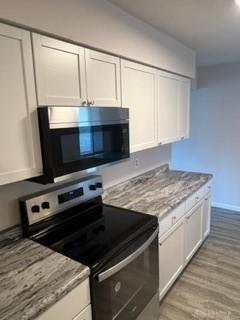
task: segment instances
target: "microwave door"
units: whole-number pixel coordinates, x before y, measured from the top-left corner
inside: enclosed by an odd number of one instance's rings
[[[53,145],[53,160],[55,169],[58,176],[99,166],[116,161],[118,161],[129,157],[129,151],[128,124],[112,124],[110,125],[102,125],[74,128],[54,129],[51,134]]]
[[[119,161],[129,158],[129,132],[128,109],[124,108],[93,108],[71,107],[41,107],[38,112],[39,114],[39,124],[41,137],[41,141],[43,164],[43,181],[37,178],[33,180],[42,183],[54,182],[77,172],[83,171]]]

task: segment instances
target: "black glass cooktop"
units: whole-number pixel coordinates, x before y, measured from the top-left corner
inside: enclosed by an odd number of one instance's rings
[[[96,270],[102,263],[106,261],[119,251],[123,249],[132,241],[148,230],[154,227],[158,222],[156,217],[103,204],[100,196],[80,206],[76,207],[61,214],[49,222],[44,222],[45,226],[41,225],[41,231],[45,228],[46,232],[39,234],[41,235],[31,237],[36,241],[48,247],[88,266],[92,269]],[[51,226],[50,230],[48,224]]]

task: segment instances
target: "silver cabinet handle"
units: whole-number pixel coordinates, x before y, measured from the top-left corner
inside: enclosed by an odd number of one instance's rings
[[[137,258],[148,248],[157,236],[158,234],[159,229],[157,228],[154,232],[142,246],[140,247],[133,253],[117,264],[105,271],[104,271],[98,275],[98,281],[101,282],[107,279],[121,270]]]

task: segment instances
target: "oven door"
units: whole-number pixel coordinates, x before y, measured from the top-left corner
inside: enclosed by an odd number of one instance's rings
[[[91,277],[91,287],[93,311],[93,320],[132,320],[137,318],[152,299],[158,291],[158,231],[155,227],[155,231],[151,230],[130,244],[127,249],[122,252],[108,263],[104,268]]]
[[[125,159],[129,157],[129,126],[128,121],[119,123],[103,124],[90,124],[86,126],[55,128],[49,130],[49,136],[44,138],[43,144],[50,144],[50,146],[43,156],[45,159],[44,163],[50,164],[54,177],[60,177],[75,172],[80,171]],[[51,160],[47,158],[51,156]]]

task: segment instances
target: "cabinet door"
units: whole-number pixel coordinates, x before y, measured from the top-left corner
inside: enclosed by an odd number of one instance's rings
[[[86,101],[86,82],[85,69],[84,48],[75,45],[37,34],[33,34],[33,42],[35,65],[36,78],[38,101],[38,105],[80,105]]]
[[[131,152],[134,152],[157,146],[156,117],[156,100],[157,102],[156,86],[157,74],[156,70],[142,65],[124,60],[123,59],[121,64],[122,68],[122,95],[123,105],[129,108],[130,114],[130,146]]]
[[[120,78],[120,58],[116,57],[110,55],[87,49],[85,50],[86,64],[87,86],[87,92],[88,100],[92,105],[97,106],[116,106],[121,107]]]
[[[181,78],[183,79],[179,79],[178,94],[178,136],[182,139],[190,138],[189,137],[189,133],[190,113],[190,101],[191,85],[191,81],[188,79]]]
[[[89,306],[86,308],[79,314],[75,317],[74,318],[73,320],[90,320],[92,319],[91,306]]]
[[[208,236],[210,232],[211,214],[211,194],[209,194],[204,198],[203,213],[203,239],[204,239]]]
[[[169,143],[178,140],[178,101],[179,87],[178,89],[179,84],[177,79],[173,76],[165,72],[158,72],[158,143],[163,144]]]
[[[185,239],[184,244],[184,248],[185,262],[188,263],[200,245],[202,241],[202,226],[203,206],[203,202],[201,202],[195,206],[187,215],[185,219],[184,229]]]
[[[41,172],[41,160],[38,131],[36,96],[34,84],[33,62],[30,33],[24,30],[2,24],[0,24],[0,93],[1,109],[0,126],[1,130],[0,139],[1,152],[0,163],[0,185],[9,183],[25,179],[39,175]]]
[[[159,71],[158,74],[158,143],[163,144],[169,143],[183,139],[189,137],[189,125],[190,103],[190,88],[191,84],[189,79],[187,79],[177,76],[171,74],[166,72]]]
[[[184,265],[184,221],[181,221],[173,230],[170,234],[160,240],[159,249],[159,267],[160,295],[160,299],[162,299],[183,269]]]

